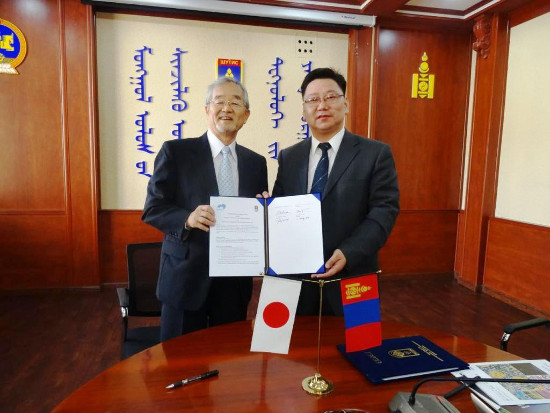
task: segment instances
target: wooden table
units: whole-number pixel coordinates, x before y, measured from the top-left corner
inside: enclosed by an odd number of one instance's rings
[[[330,409],[359,408],[372,412],[387,412],[389,400],[399,391],[410,391],[417,379],[373,385],[343,358],[335,346],[344,342],[344,320],[339,317],[323,317],[320,373],[334,383],[334,392],[324,396],[313,396],[302,390],[302,379],[315,373],[317,364],[317,333],[318,319],[314,317],[296,317],[289,355],[249,352],[253,327],[250,320],[203,330],[167,341],[114,365],[78,389],[59,405],[53,412],[81,411],[114,412],[124,411],[141,412],[199,411],[226,412],[323,412]],[[433,330],[386,321],[383,325],[383,338],[421,334],[467,362],[510,360],[520,357],[474,341]],[[168,384],[214,369],[219,369],[219,376],[171,390],[164,389]],[[475,412],[467,390],[453,397],[451,401],[461,412]],[[455,383],[425,383],[419,393],[443,394],[454,387]]]

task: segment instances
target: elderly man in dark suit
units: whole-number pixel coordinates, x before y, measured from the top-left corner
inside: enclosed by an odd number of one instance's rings
[[[335,277],[365,274],[379,270],[378,251],[385,243],[394,225],[399,209],[399,194],[396,169],[390,147],[386,144],[350,133],[344,127],[345,116],[348,111],[348,102],[345,96],[346,82],[343,76],[330,68],[318,68],[307,74],[301,86],[303,101],[303,116],[310,127],[313,137],[283,150],[278,155],[278,172],[272,196],[284,196],[319,192],[321,196],[323,239],[326,273],[310,275],[314,278],[328,279]],[[303,282],[297,314],[316,314],[319,310],[319,288],[316,284]],[[323,314],[342,315],[343,311],[339,283],[326,283],[324,289]]]
[[[209,227],[215,224],[215,212],[209,205],[211,195],[253,197],[267,189],[267,173],[266,158],[236,143],[237,133],[246,122],[250,114],[247,91],[241,83],[229,78],[220,78],[208,88],[205,110],[209,129],[202,137],[167,141],[163,145],[156,158],[154,172],[149,182],[142,220],[164,232],[157,296],[162,303],[161,330],[161,341],[189,332],[207,327],[246,319],[247,306],[251,298],[252,282],[251,277],[229,277],[209,278]]]

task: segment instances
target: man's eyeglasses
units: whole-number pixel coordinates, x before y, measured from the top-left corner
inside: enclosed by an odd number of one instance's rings
[[[233,110],[237,110],[241,109],[245,107],[245,103],[243,101],[237,100],[226,101],[221,99],[216,99],[209,102],[212,103],[215,108],[220,109],[224,108],[227,105],[233,109]]]
[[[324,102],[328,105],[335,104],[338,100],[340,98],[344,96],[344,94],[329,94],[323,97],[317,96],[308,97],[303,100],[304,104],[310,106],[317,106],[319,103]]]

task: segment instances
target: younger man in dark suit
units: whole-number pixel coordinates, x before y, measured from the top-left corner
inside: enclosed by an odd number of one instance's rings
[[[284,196],[318,192],[322,194],[322,210],[323,238],[326,273],[310,276],[323,279],[338,276],[361,275],[379,270],[377,252],[385,243],[394,225],[399,209],[399,195],[395,165],[390,148],[387,144],[352,134],[343,127],[349,104],[345,96],[346,82],[343,76],[330,68],[318,68],[307,74],[301,86],[303,101],[303,117],[307,122],[313,135],[311,139],[306,140],[281,151],[278,157],[278,172],[272,196]],[[319,287],[313,283],[303,282],[297,314],[317,314],[319,310]],[[323,314],[342,315],[343,311],[339,283],[326,283],[324,289]]]
[[[229,78],[221,78],[208,87],[205,110],[209,129],[202,137],[167,141],[163,145],[156,158],[154,172],[149,182],[142,220],[165,233],[162,249],[157,295],[162,304],[161,329],[161,341],[189,332],[207,327],[246,319],[247,306],[251,297],[252,281],[251,277],[229,277],[209,278],[209,227],[215,224],[214,210],[209,206],[210,195],[253,197],[267,189],[267,166],[265,157],[235,143],[237,133],[246,122],[250,114],[247,91],[241,83]]]

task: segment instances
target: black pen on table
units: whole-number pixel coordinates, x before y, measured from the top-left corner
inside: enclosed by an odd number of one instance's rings
[[[216,376],[220,373],[219,372],[218,370],[212,370],[193,377],[188,378],[166,386],[166,389],[171,389],[185,385],[195,381],[198,381],[206,379],[210,377]]]

